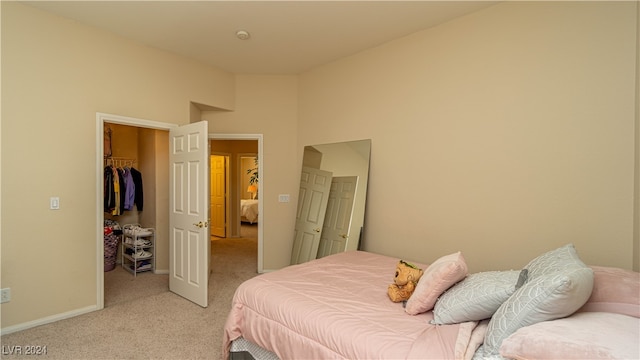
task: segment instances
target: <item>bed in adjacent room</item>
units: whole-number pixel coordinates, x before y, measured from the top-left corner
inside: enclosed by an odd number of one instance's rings
[[[260,200],[254,199],[241,199],[241,222],[248,222],[252,224],[257,223],[258,219],[258,201]]]

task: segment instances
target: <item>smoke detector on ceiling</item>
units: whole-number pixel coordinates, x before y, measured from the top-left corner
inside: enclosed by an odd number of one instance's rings
[[[237,38],[241,40],[246,40],[250,38],[250,33],[244,30],[238,30],[236,33]]]

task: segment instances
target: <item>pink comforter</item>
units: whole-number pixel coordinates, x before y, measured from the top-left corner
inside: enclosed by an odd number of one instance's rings
[[[242,337],[276,354],[282,359],[447,359],[470,357],[477,346],[472,344],[471,352],[467,349],[473,341],[472,331],[478,323],[468,323],[453,325],[432,325],[428,322],[434,318],[430,312],[414,316],[406,314],[401,303],[392,303],[387,295],[387,285],[392,282],[396,264],[399,259],[358,251],[352,251],[338,254],[258,276],[240,285],[235,293],[230,314],[225,325],[223,347],[225,358],[232,340]]]

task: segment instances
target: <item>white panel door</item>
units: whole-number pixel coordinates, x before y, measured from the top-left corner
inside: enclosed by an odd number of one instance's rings
[[[291,264],[299,264],[316,258],[328,200],[332,176],[332,172],[307,167],[303,167],[301,177],[295,228],[294,235],[294,241],[291,258]]]
[[[170,248],[169,285],[171,291],[203,307],[207,307],[210,246],[208,220],[209,184],[208,180],[209,172],[208,123],[203,121],[183,126],[170,130],[169,158],[170,164],[170,189],[169,244]]]
[[[350,235],[351,221],[358,179],[358,176],[347,176],[343,177],[333,177],[321,238],[317,258],[345,251],[348,239]]]
[[[223,238],[226,237],[226,168],[226,156],[211,155],[210,167],[211,175],[211,194],[211,203],[210,207],[211,217],[210,229],[211,235]]]

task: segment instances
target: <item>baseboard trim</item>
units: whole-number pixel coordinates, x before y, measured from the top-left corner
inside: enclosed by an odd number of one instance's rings
[[[169,270],[163,269],[165,270],[160,270],[156,269],[155,271],[154,269],[154,274],[158,274],[165,275],[169,274]]]
[[[0,335],[4,335],[24,330],[38,326],[47,324],[92,312],[98,310],[96,305],[90,306],[55,315],[49,316],[31,321],[3,328],[0,331]]]

